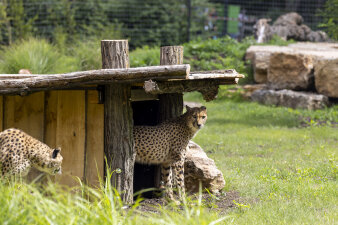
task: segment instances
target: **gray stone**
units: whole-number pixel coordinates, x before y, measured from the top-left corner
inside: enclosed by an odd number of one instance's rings
[[[319,109],[323,108],[329,104],[328,97],[323,95],[305,92],[297,92],[289,90],[278,90],[280,91],[272,90],[257,90],[252,93],[251,98],[254,101],[258,102],[262,104],[270,105],[283,106],[293,108],[298,108],[312,110]]]
[[[208,158],[206,154],[199,145],[191,141],[190,141],[188,146],[186,158],[184,167],[185,169],[185,187],[188,192],[198,192],[200,183],[201,182],[203,191],[206,187],[211,193],[216,193],[220,191],[225,185],[225,181],[222,172],[218,170],[213,159]]]
[[[270,20],[263,18],[258,20],[254,26],[256,41],[257,39],[257,43],[261,43],[269,41],[275,34],[285,40],[292,39],[298,41],[311,41],[324,42],[329,40],[329,39],[325,32],[319,31],[312,31],[307,25],[303,24],[303,18],[299,14],[292,12],[293,13],[288,13],[278,17],[276,21],[271,25],[269,24]]]

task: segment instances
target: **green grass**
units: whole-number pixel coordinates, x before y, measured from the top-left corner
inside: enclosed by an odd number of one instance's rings
[[[216,163],[224,174],[226,181],[226,190],[238,190],[247,203],[250,207],[237,209],[229,214],[235,217],[234,224],[332,224],[337,223],[338,217],[338,184],[336,180],[337,172],[338,134],[337,129],[329,125],[323,126],[310,126],[305,128],[300,126],[302,115],[314,119],[324,119],[333,122],[338,122],[338,106],[329,109],[312,111],[263,106],[252,102],[239,101],[237,96],[230,99],[224,97],[225,90],[222,91],[218,100],[210,103],[205,103],[208,109],[208,121],[206,126],[194,139]],[[194,93],[185,95],[185,99],[191,101],[202,101],[200,95]]]
[[[222,88],[218,99],[207,104],[201,100],[201,95],[197,93],[185,94],[185,100],[203,102],[208,109],[208,120],[206,125],[194,139],[207,153],[209,157],[214,159],[217,165],[224,175],[226,182],[225,191],[236,190],[242,198],[235,203],[237,207],[223,214],[212,213],[198,201],[188,203],[180,210],[172,205],[159,207],[160,213],[150,213],[140,212],[133,208],[127,210],[122,208],[123,204],[109,184],[103,185],[98,189],[91,189],[84,186],[70,190],[64,190],[57,186],[51,184],[43,188],[25,184],[20,182],[5,184],[0,180],[0,224],[185,224],[216,224],[217,220],[222,224],[337,224],[338,217],[337,201],[338,203],[337,161],[338,131],[329,122],[338,122],[338,107],[315,111],[299,110],[293,110],[286,108],[265,106],[241,100],[237,94],[227,98],[226,88]],[[325,126],[317,126],[313,122],[307,127],[300,126],[302,116],[329,121]]]

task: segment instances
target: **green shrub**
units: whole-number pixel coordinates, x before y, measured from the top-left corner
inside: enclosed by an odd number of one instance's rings
[[[234,69],[238,72],[247,76],[239,82],[243,83],[253,83],[253,75],[251,66],[244,60],[246,49],[251,45],[257,44],[252,36],[244,39],[240,42],[229,37],[224,37],[215,40],[211,39],[205,40],[198,39],[185,44],[184,45],[184,63],[191,64],[191,70],[195,71],[229,69]],[[145,47],[136,49],[130,53],[131,66],[134,67],[141,66],[160,65],[160,49],[157,47],[151,47],[145,46]],[[264,43],[264,45],[274,45],[283,46],[295,42],[292,40],[286,41],[275,35],[268,43]]]
[[[325,27],[331,39],[338,40],[338,0],[328,0],[325,4],[324,10],[320,12],[320,14],[323,18],[323,23],[319,25],[321,26],[320,27]]]
[[[80,36],[80,34],[78,38],[73,38],[74,41],[67,44],[67,43],[60,47],[66,52],[75,58],[79,61],[81,70],[87,70],[100,69],[102,68],[101,51],[101,40],[116,40],[122,38],[121,30],[121,26],[115,23],[113,24],[109,24],[105,26],[101,25],[97,25],[96,28],[89,26],[85,28],[85,33],[89,35],[88,37],[84,38]],[[62,38],[60,42],[62,43]]]
[[[131,67],[148,66],[160,65],[160,48],[158,47],[153,47],[151,48],[147,46],[142,47],[144,48],[138,48],[130,53],[130,63]]]
[[[17,74],[20,69],[29,69],[32,73],[37,74],[59,73],[75,71],[79,70],[79,64],[77,59],[75,58],[63,55],[59,52],[55,46],[42,39],[29,38],[28,40],[21,41],[14,44],[8,47],[5,47],[1,54],[0,63],[0,73]]]

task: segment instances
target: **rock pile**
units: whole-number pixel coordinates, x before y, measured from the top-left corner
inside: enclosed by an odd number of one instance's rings
[[[312,31],[307,25],[303,24],[303,18],[298,13],[292,12],[279,16],[272,26],[268,23],[272,20],[265,18],[258,20],[254,26],[255,34],[257,42],[260,43],[267,42],[275,35],[279,36],[285,40],[292,39],[298,41],[302,41],[321,42],[328,41],[328,38],[325,32],[319,31]]]
[[[254,81],[260,84],[265,84],[270,91],[257,90],[261,96],[266,95],[271,95],[272,92],[276,92],[272,95],[279,95],[278,105],[284,105],[290,107],[315,109],[323,107],[328,104],[327,98],[338,98],[338,43],[295,43],[288,46],[251,46],[246,53],[246,59],[251,61],[254,69]],[[295,95],[294,91],[302,91],[300,95],[303,100],[309,91],[310,92],[306,101],[309,105],[300,104],[296,104],[283,103],[289,93]],[[323,103],[312,105],[310,103],[316,94],[319,95],[314,99],[322,99]],[[263,99],[257,100],[258,92],[253,99],[258,101],[264,103]],[[277,90],[284,90],[292,90],[294,92],[278,92]],[[268,101],[266,104],[274,104]],[[271,98],[267,96],[265,98]]]

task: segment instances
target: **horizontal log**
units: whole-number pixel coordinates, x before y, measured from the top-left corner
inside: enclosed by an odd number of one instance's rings
[[[204,80],[182,80],[174,81],[160,82],[156,82],[151,80],[144,82],[144,89],[146,93],[156,95],[154,94],[177,93],[190,92],[195,91],[199,91],[203,96],[204,100],[209,101],[213,100],[217,97],[219,85],[226,84],[235,84],[235,81],[226,81],[218,79],[208,79]]]
[[[186,79],[190,72],[190,65],[186,64],[182,65],[172,65],[158,66],[142,67],[123,69],[106,69],[86,71],[76,72],[61,74],[38,75],[36,74],[22,76],[22,75],[12,75],[8,74],[0,75],[0,94],[10,93],[14,91],[26,92],[35,91],[34,89],[44,90],[46,88],[57,88],[70,87],[75,85],[92,84],[104,83],[123,82],[131,83],[140,82],[151,79],[157,80],[180,79]]]
[[[217,79],[232,80],[235,78],[244,78],[244,75],[240,74],[235,70],[231,69],[227,70],[221,70],[203,71],[195,71],[190,73],[188,79],[191,80],[212,79]]]
[[[144,82],[144,86],[143,86],[146,93],[153,94],[177,93],[190,92],[195,91],[199,91],[207,89],[211,87],[228,84],[237,84],[238,82],[238,78],[233,78],[232,80],[216,79],[211,79],[191,80],[187,80],[165,81],[158,81],[158,82],[150,80]]]

